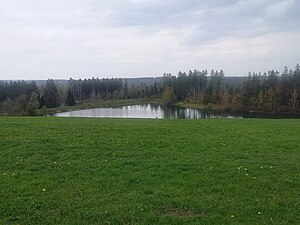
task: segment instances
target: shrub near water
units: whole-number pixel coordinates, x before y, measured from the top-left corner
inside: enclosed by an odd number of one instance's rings
[[[300,188],[299,165],[300,159],[299,148],[300,120],[245,120],[241,119],[179,120],[78,119],[46,118],[13,118],[1,117],[0,122],[0,143],[1,147],[0,168],[0,224],[224,224],[297,224],[300,220],[299,214]]]

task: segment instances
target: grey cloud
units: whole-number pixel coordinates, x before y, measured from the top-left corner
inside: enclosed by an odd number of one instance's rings
[[[0,9],[2,19],[7,23],[13,23],[34,26],[42,26],[63,27],[67,29],[74,28],[100,28],[108,26],[123,27],[136,26],[143,30],[176,29],[183,29],[190,28],[194,29],[195,33],[206,33],[210,40],[214,37],[237,35],[242,36],[253,35],[276,30],[281,31],[289,29],[296,29],[300,22],[300,17],[297,13],[296,1],[290,0],[279,1],[267,0],[214,0],[210,1],[188,0],[170,0],[160,1],[154,0],[133,2],[129,1],[106,0],[102,1],[90,0],[84,1],[80,0],[50,1],[49,2],[34,0],[29,0],[22,4],[18,0],[2,1],[1,2],[5,11]],[[288,8],[282,14],[276,15],[284,7]]]
[[[230,62],[240,62],[241,66],[235,70],[227,71],[229,73],[241,73],[235,71],[243,71],[248,72],[249,68],[242,68],[245,62],[251,61],[253,65],[264,60],[269,62],[279,62],[280,56],[273,57],[274,52],[288,49],[285,53],[284,63],[294,64],[296,52],[300,51],[296,42],[299,36],[300,18],[298,11],[299,5],[299,0],[213,0],[207,1],[197,0],[52,0],[0,0],[0,80],[4,74],[40,73],[44,71],[49,74],[80,73],[84,74],[88,71],[94,74],[98,71],[102,71],[107,74],[117,73],[147,75],[158,75],[167,71],[174,71],[184,68],[188,69],[208,66],[230,68]],[[245,58],[239,56],[248,52],[257,52],[258,57]],[[284,42],[280,43],[280,47],[276,45],[281,36],[284,36]],[[140,74],[145,70],[147,74]],[[291,46],[295,46],[292,52]]]
[[[299,26],[300,17],[296,11],[296,2],[291,0],[279,1],[267,0],[233,1],[197,1],[191,0],[187,1],[179,0],[171,1],[159,1],[140,3],[136,4],[132,3],[126,5],[126,7],[121,9],[117,8],[114,9],[110,19],[114,25],[123,26],[137,26],[143,29],[164,29],[162,28],[175,29],[181,28],[183,29],[190,28],[194,30],[195,38],[203,37],[199,39],[200,44],[204,40],[211,40],[226,36],[237,36],[242,37],[262,35],[269,32],[291,30],[295,30]]]

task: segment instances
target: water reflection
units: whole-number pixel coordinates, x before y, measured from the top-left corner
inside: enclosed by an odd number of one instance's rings
[[[124,106],[120,107],[102,108],[91,109],[74,111],[54,114],[54,116],[63,117],[94,117],[117,118],[149,118],[172,119],[194,119],[217,118],[237,118],[241,116],[236,116],[228,114],[223,114],[211,113],[207,111],[203,110],[190,108],[174,107],[162,106],[155,104],[142,104],[140,105]]]

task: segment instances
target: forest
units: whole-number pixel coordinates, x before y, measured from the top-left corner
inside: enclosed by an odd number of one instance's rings
[[[41,109],[54,108],[62,106],[72,106],[86,102],[91,102],[108,101],[120,99],[156,99],[165,105],[174,105],[180,102],[187,102],[193,104],[202,106],[209,109],[214,109],[231,112],[252,112],[275,113],[299,113],[300,109],[299,105],[300,99],[300,66],[298,63],[294,69],[289,69],[285,67],[282,73],[274,70],[271,70],[266,73],[259,73],[249,72],[248,76],[245,76],[242,84],[236,87],[225,81],[225,74],[223,70],[218,71],[214,70],[208,72],[208,70],[191,70],[187,72],[179,72],[176,76],[170,73],[165,73],[162,78],[152,84],[140,83],[142,84],[129,84],[127,79],[104,79],[94,78],[81,80],[69,79],[67,86],[57,84],[51,79],[47,80],[46,84],[38,85],[33,81],[29,82],[23,81],[4,81],[0,82],[0,115],[36,115],[36,110]]]

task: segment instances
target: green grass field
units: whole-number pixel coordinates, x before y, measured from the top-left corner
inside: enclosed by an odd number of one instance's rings
[[[300,120],[226,119],[186,120],[99,119],[84,119],[45,117],[17,118],[0,117],[0,224],[151,224],[279,224],[300,224]]]

